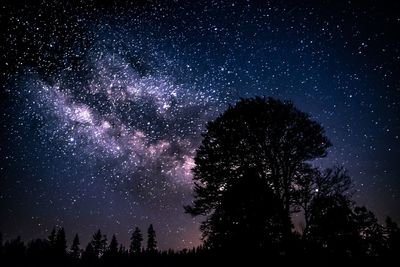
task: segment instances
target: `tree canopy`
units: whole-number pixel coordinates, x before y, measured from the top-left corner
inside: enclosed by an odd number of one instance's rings
[[[135,229],[133,233],[132,232],[130,247],[130,254],[133,255],[137,255],[141,252],[142,246],[143,237],[141,233],[141,230],[137,227],[135,227]]]
[[[268,98],[256,97],[242,100],[230,107],[221,115],[207,124],[202,143],[195,156],[195,166],[193,170],[195,185],[194,192],[195,196],[193,205],[186,207],[186,211],[193,215],[203,215],[208,216],[202,227],[205,239],[213,243],[213,235],[209,230],[216,226],[215,217],[221,216],[221,208],[225,211],[231,209],[224,205],[239,204],[240,203],[223,201],[236,190],[234,186],[238,184],[246,185],[242,180],[258,182],[252,185],[253,190],[257,186],[256,192],[251,190],[245,194],[255,199],[268,197],[268,201],[261,205],[269,205],[269,209],[265,207],[257,211],[267,216],[269,210],[279,208],[280,219],[275,221],[281,223],[286,236],[290,233],[291,225],[290,216],[293,200],[295,196],[293,186],[296,177],[301,177],[306,174],[304,166],[308,161],[325,156],[331,143],[325,135],[324,130],[320,124],[311,119],[309,115],[297,109],[291,102]],[[234,198],[246,205],[253,200],[244,199],[239,189]]]
[[[147,251],[150,252],[155,252],[157,249],[156,233],[154,229],[152,224],[151,223],[147,231]]]

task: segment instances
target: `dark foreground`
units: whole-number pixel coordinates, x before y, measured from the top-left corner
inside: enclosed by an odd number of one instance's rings
[[[260,253],[220,252],[205,251],[195,249],[176,252],[171,251],[150,253],[146,252],[136,256],[129,256],[128,254],[111,257],[105,255],[99,259],[95,258],[90,259],[83,257],[75,260],[67,255],[58,258],[54,255],[46,254],[32,256],[26,255],[3,255],[0,262],[0,266],[58,266],[62,267],[109,266],[189,266],[193,267],[210,266],[286,266],[290,265],[297,266],[338,266],[342,265],[347,266],[389,266],[398,261],[399,257],[393,254],[386,257],[378,256],[380,257],[368,256],[361,257],[341,256],[333,254],[328,255],[323,253],[293,253],[290,255],[269,255],[268,252]]]

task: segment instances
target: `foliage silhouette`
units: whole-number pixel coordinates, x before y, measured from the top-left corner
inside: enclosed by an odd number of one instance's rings
[[[51,232],[46,241],[48,245],[48,250],[49,256],[47,257],[47,261],[54,263],[61,262],[65,261],[67,254],[66,247],[67,249],[67,243],[66,236],[64,228],[60,227],[54,227]]]
[[[294,194],[292,186],[295,178],[303,176],[305,162],[325,155],[330,143],[324,132],[323,128],[306,114],[300,111],[290,102],[284,102],[271,98],[258,98],[241,99],[235,106],[231,106],[225,112],[212,122],[207,124],[207,130],[203,137],[203,141],[195,156],[195,166],[193,170],[195,183],[195,197],[193,205],[186,207],[186,211],[193,215],[205,215],[208,219],[202,224],[203,236],[207,243],[219,246],[220,240],[214,239],[216,233],[211,231],[215,222],[214,217],[220,216],[223,200],[226,194],[230,194],[231,186],[238,180],[247,179],[251,176],[257,176],[266,185],[264,194],[273,194],[284,211],[276,213],[282,216],[273,223],[280,223],[283,231],[281,241],[290,239],[292,224],[290,218]],[[224,236],[223,229],[219,228],[220,236]],[[262,224],[262,217],[256,224]],[[240,192],[236,197],[241,198]]]
[[[151,223],[147,231],[147,251],[151,253],[154,253],[157,249],[157,247],[156,234],[152,224]]]
[[[388,250],[387,253],[390,257],[391,258],[398,257],[398,256],[400,252],[400,230],[396,222],[393,222],[391,218],[387,216],[386,221],[386,225],[385,229],[387,240],[387,246]]]
[[[119,245],[115,235],[113,235],[107,251],[108,254],[112,256],[116,256],[118,253]]]
[[[86,248],[82,254],[82,256],[81,261],[83,265],[90,266],[94,265],[97,261],[98,260],[97,255],[94,248],[92,244],[92,242],[91,242],[87,244]]]
[[[96,258],[100,258],[104,253],[106,250],[107,243],[107,239],[106,235],[102,235],[100,228],[93,236],[91,243],[92,245],[93,251],[96,256]]]
[[[221,202],[214,212],[201,227],[202,231],[207,234],[208,238],[204,244],[209,248],[215,249],[217,248],[232,251],[259,251],[266,250],[270,252],[279,247],[284,231],[284,224],[282,219],[285,214],[282,204],[260,177],[249,172],[249,177],[244,177],[233,182],[230,187],[221,198]]]
[[[327,198],[335,196],[343,196],[347,195],[350,196],[352,185],[351,179],[344,168],[336,166],[322,171],[316,168],[311,167],[309,164],[303,164],[301,174],[300,176],[295,176],[293,187],[293,202],[295,209],[298,208],[304,213],[305,226],[303,230],[303,239],[308,238],[311,215],[313,215],[311,210],[318,200],[323,198]]]
[[[108,246],[104,253],[103,257],[102,257],[104,261],[106,264],[110,264],[115,263],[119,261],[119,245],[115,235],[113,235],[109,245]]]
[[[81,250],[79,246],[80,246],[80,242],[78,234],[75,234],[70,250],[70,254],[71,258],[75,260],[79,259],[81,254]]]
[[[377,219],[374,214],[365,207],[355,207],[353,212],[354,214],[355,225],[357,226],[357,231],[360,239],[359,241],[360,243],[358,247],[361,249],[361,256],[368,256],[377,257],[383,254],[385,250],[385,246],[384,227],[379,224]]]
[[[141,233],[141,230],[137,227],[136,226],[134,232],[133,232],[130,240],[131,240],[129,253],[132,255],[137,255],[141,252],[143,237]]]
[[[339,194],[335,195],[317,197],[312,203],[311,208],[311,213],[308,231],[308,239],[312,244],[317,246],[321,250],[320,253],[324,253],[328,255],[334,254],[343,257],[350,257],[349,253],[355,248],[357,240],[357,230],[355,224],[353,223],[351,202],[344,196]]]
[[[67,243],[66,236],[64,228],[59,228],[57,232],[56,237],[55,243],[54,245],[55,255],[59,260],[65,258],[66,254]]]

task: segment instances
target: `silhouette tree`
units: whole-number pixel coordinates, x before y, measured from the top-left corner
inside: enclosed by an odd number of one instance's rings
[[[103,258],[102,258],[106,264],[112,266],[112,265],[116,265],[119,263],[120,259],[119,250],[118,252],[119,246],[116,236],[114,234],[111,239],[110,243],[107,249],[104,253]]]
[[[343,195],[348,194],[350,197],[350,190],[352,186],[352,181],[346,170],[342,167],[337,166],[320,171],[319,169],[311,167],[309,164],[303,164],[300,175],[295,175],[293,190],[293,199],[295,206],[301,208],[304,213],[305,227],[303,230],[303,239],[307,239],[311,214],[311,209],[313,202],[324,197],[329,197],[337,195]]]
[[[141,230],[137,227],[135,227],[135,229],[133,233],[132,232],[130,247],[130,251],[129,251],[131,255],[137,255],[141,252],[143,237],[141,233]]]
[[[150,225],[147,232],[147,251],[150,252],[154,252],[158,249],[157,248],[156,234],[152,224],[150,224]]]
[[[21,237],[19,235],[18,237],[12,240],[7,240],[4,245],[3,249],[4,257],[4,262],[10,264],[8,265],[20,266],[25,256],[26,249],[25,244],[21,241]]]
[[[51,248],[51,250],[55,250],[54,249],[56,245],[57,234],[57,230],[54,226],[49,236],[48,237],[49,244]]]
[[[305,162],[316,158],[325,156],[330,143],[324,133],[323,128],[306,114],[295,108],[291,102],[284,102],[271,98],[258,98],[242,99],[212,122],[207,123],[207,130],[203,137],[203,141],[195,156],[195,166],[193,170],[195,185],[193,206],[186,206],[186,211],[194,216],[203,215],[208,218],[203,224],[203,238],[208,239],[216,228],[211,227],[214,222],[213,217],[223,216],[221,202],[236,180],[250,178],[249,173],[260,178],[280,202],[283,209],[282,216],[278,221],[283,224],[284,236],[290,237],[292,225],[290,217],[293,198],[293,186],[294,178],[301,176]],[[238,193],[237,198],[241,198],[242,194]],[[223,229],[218,228],[222,233]],[[266,215],[259,218],[265,218]]]
[[[55,254],[58,258],[60,260],[65,257],[67,253],[66,252],[67,245],[66,236],[64,228],[62,228],[62,227],[58,229],[56,236],[55,242],[54,244]]]
[[[48,257],[50,261],[54,263],[63,261],[63,260],[66,256],[66,246],[67,248],[66,241],[66,237],[64,228],[60,228],[54,227],[51,232],[48,238],[49,248],[49,255]]]
[[[80,250],[80,241],[77,233],[74,237],[70,250],[70,254],[72,258],[72,259],[77,260],[80,258],[81,251]]]
[[[354,218],[357,228],[359,235],[360,245],[357,247],[362,251],[359,251],[360,255],[358,255],[359,257],[366,256],[378,257],[384,255],[385,249],[384,228],[379,224],[377,219],[373,213],[364,207],[354,207]],[[354,252],[357,253],[357,251]]]
[[[37,265],[49,263],[48,260],[49,247],[49,243],[47,240],[39,239],[35,239],[30,241],[27,245],[26,251],[27,261],[31,263],[37,264]]]
[[[127,252],[125,248],[121,243],[119,246],[118,253],[121,255],[126,254],[126,252]]]
[[[98,259],[99,258],[104,254],[107,244],[107,239],[106,235],[102,235],[100,228],[93,236],[91,243],[93,248],[94,253]]]
[[[309,226],[308,241],[322,251],[318,255],[334,255],[342,258],[345,257],[351,257],[359,244],[359,238],[357,226],[353,217],[352,204],[348,197],[340,194],[333,194],[335,195],[321,196],[314,199],[311,206],[311,214],[309,222]]]
[[[82,254],[82,260],[81,260],[84,265],[89,266],[93,265],[98,260],[98,256],[95,251],[94,247],[93,246],[91,241],[86,247],[86,248]]]
[[[1,232],[0,233],[0,260],[3,254],[3,236]]]
[[[126,262],[128,262],[129,258],[129,251],[125,249],[125,248],[121,243],[119,246],[118,253],[119,257],[119,261],[123,263]]]
[[[202,226],[201,230],[208,235],[208,239],[204,241],[206,247],[214,249],[221,249],[226,252],[232,252],[234,251],[244,253],[267,251],[271,254],[276,254],[280,244],[281,238],[284,232],[284,225],[282,220],[284,211],[282,204],[265,182],[260,177],[255,174],[249,173],[249,177],[244,177],[233,182],[222,198],[220,204]]]
[[[109,255],[113,257],[116,257],[118,254],[119,245],[115,235],[115,233],[112,237],[111,241],[109,245],[108,250],[107,250]]]
[[[387,240],[387,242],[388,252],[391,257],[398,257],[400,252],[400,230],[396,222],[393,222],[391,218],[387,217],[385,222],[386,222],[385,232]]]

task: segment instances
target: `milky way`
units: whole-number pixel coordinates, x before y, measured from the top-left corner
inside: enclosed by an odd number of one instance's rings
[[[80,232],[84,243],[98,227],[109,235],[116,233],[120,241],[127,245],[130,231],[138,224],[144,231],[151,222],[155,225],[161,248],[184,248],[200,244],[199,221],[184,213],[183,206],[191,202],[193,157],[198,146],[207,121],[212,120],[228,106],[242,97],[261,95],[289,99],[323,125],[334,146],[326,159],[315,162],[318,166],[345,165],[355,182],[355,201],[367,205],[381,218],[389,214],[399,221],[399,168],[395,157],[400,153],[399,92],[399,40],[394,31],[400,24],[398,5],[387,7],[377,5],[359,6],[351,3],[291,4],[215,1],[193,4],[178,1],[140,2],[133,4],[100,4],[95,1],[78,2],[74,4],[44,2],[39,5],[10,3],[2,5],[2,88],[1,116],[2,122],[1,149],[0,229],[8,239],[19,234],[25,239],[47,235],[54,225],[64,226],[69,234]]]

